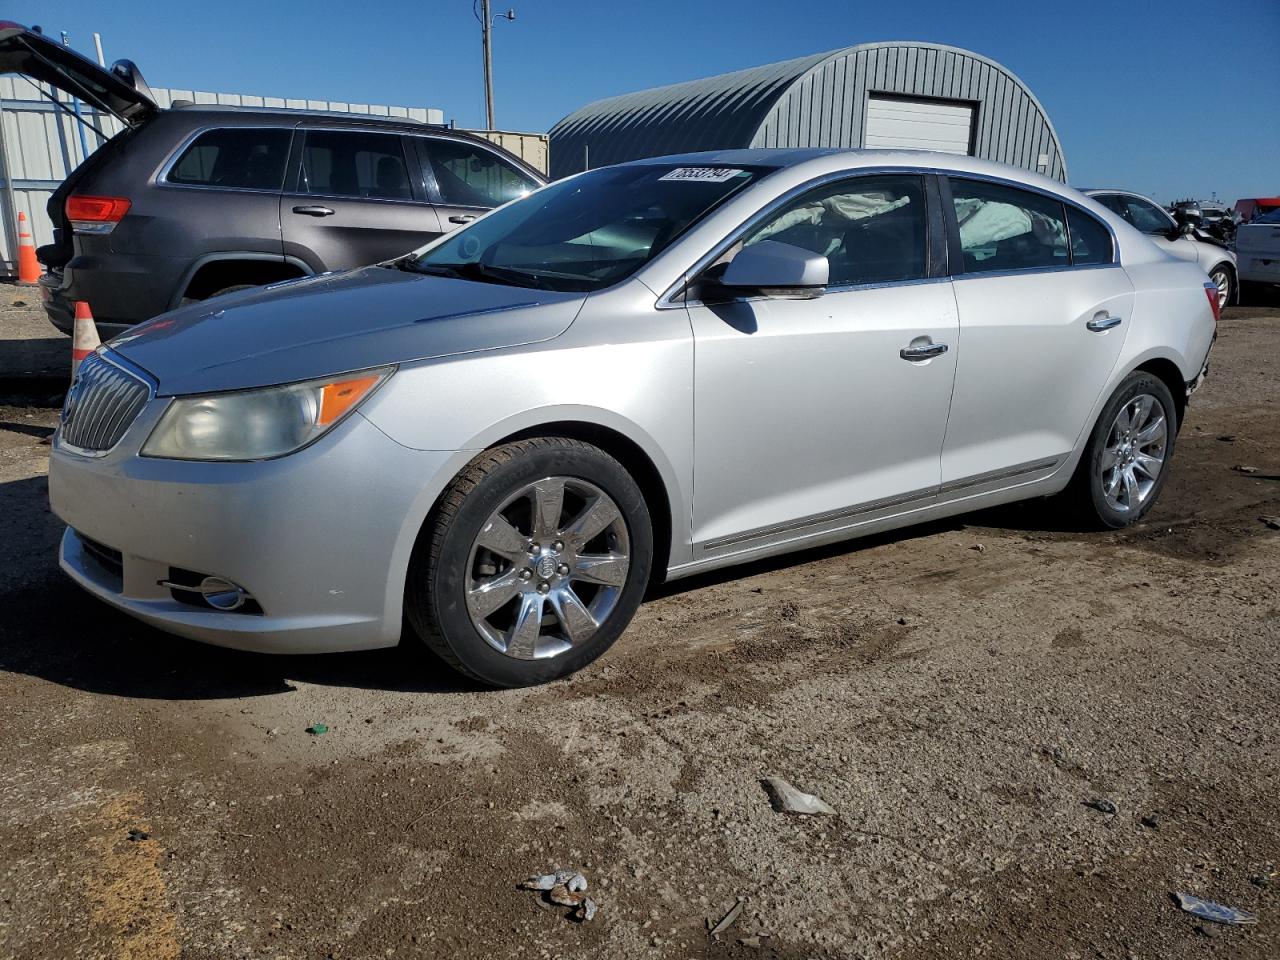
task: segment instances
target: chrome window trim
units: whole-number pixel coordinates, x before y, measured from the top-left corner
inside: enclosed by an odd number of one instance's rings
[[[233,124],[209,125],[196,128],[171,151],[152,175],[151,182],[153,186],[169,189],[222,191],[279,196],[283,193],[284,180],[288,173],[288,156],[281,180],[281,189],[272,189],[222,186],[209,184],[189,184],[173,182],[167,179],[173,168],[197,138],[209,132],[227,130],[282,130],[290,134],[289,152],[292,153],[292,140],[297,128],[297,122],[293,126],[264,123],[260,124]]]
[[[1111,263],[1030,268],[1008,272],[1013,274],[1119,266],[1119,242],[1112,225],[1070,198],[1038,186],[988,174],[958,171],[939,166],[873,166],[831,172],[812,179],[779,195],[730,232],[727,238],[695,261],[692,267],[684,271],[682,278],[671,284],[658,299],[656,309],[677,309],[704,304],[699,300],[682,301],[674,299],[691,281],[763,219],[803,193],[834,181],[864,176],[892,174],[913,175],[934,175],[983,181],[1028,191],[1074,207],[1104,226],[1111,238],[1112,258]],[[995,276],[995,272],[966,274],[951,270],[947,276],[863,285],[850,284],[827,289],[856,289],[932,282],[970,277]],[[770,299],[758,297],[749,299]]]

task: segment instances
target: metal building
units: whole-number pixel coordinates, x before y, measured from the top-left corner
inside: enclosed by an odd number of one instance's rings
[[[781,147],[912,148],[973,155],[1037,171],[1066,182],[1066,167],[1057,133],[1036,97],[1010,70],[979,54],[948,46],[914,42],[884,42],[863,44],[801,58],[599,100],[562,119],[550,131],[550,171],[552,178],[637,158],[692,151],[744,147]]]

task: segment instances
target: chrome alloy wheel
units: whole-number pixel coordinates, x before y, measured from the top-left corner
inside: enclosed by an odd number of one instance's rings
[[[1148,394],[1140,394],[1127,401],[1118,413],[1110,429],[1100,462],[1100,478],[1106,502],[1119,513],[1126,513],[1140,509],[1152,492],[1165,462],[1168,433],[1168,423],[1164,407],[1157,398]]]
[[[473,625],[492,647],[510,657],[526,660],[554,657],[588,640],[618,604],[631,562],[626,522],[614,501],[600,487],[579,478],[549,477],[528,484],[505,501],[485,522],[471,547],[466,582],[466,605]]]
[[[1229,272],[1225,269],[1219,268],[1212,273],[1210,278],[1216,286],[1218,291],[1218,296],[1219,310],[1224,309],[1228,306],[1231,293],[1231,277]]]

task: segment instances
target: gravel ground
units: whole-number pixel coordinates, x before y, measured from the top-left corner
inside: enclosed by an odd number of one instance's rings
[[[1107,535],[1072,531],[1045,502],[1003,509],[676,584],[653,595],[615,649],[579,676],[539,689],[490,693],[464,685],[415,649],[315,658],[267,658],[207,648],[145,628],[82,595],[55,567],[59,526],[46,507],[47,436],[57,419],[47,397],[0,396],[0,747],[0,955],[17,957],[224,958],[252,957],[921,958],[1275,958],[1280,948],[1280,802],[1280,536],[1257,518],[1280,513],[1280,309],[1234,308],[1223,321],[1211,377],[1191,408],[1161,504],[1139,528]],[[582,869],[601,908],[593,923],[576,924],[515,884],[552,866]],[[835,807],[836,816],[805,818],[773,812],[760,780],[777,774]],[[1171,892],[1181,890],[1259,914],[1252,928],[1204,924],[1177,910]],[[14,328],[11,288],[0,288],[0,346]],[[716,940],[706,930],[744,896],[738,921]],[[1106,797],[1115,814],[1085,806]]]

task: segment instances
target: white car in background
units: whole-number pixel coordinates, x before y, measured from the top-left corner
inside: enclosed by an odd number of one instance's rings
[[[1239,279],[1236,256],[1221,243],[1195,231],[1192,225],[1181,226],[1159,205],[1149,198],[1126,191],[1107,189],[1088,189],[1081,191],[1120,216],[1136,229],[1145,234],[1158,246],[1180,259],[1197,262],[1218,288],[1220,309],[1238,301]]]
[[[1280,286],[1280,208],[1239,227],[1237,231],[1236,246],[1240,264],[1240,278],[1243,283],[1267,284]]]

